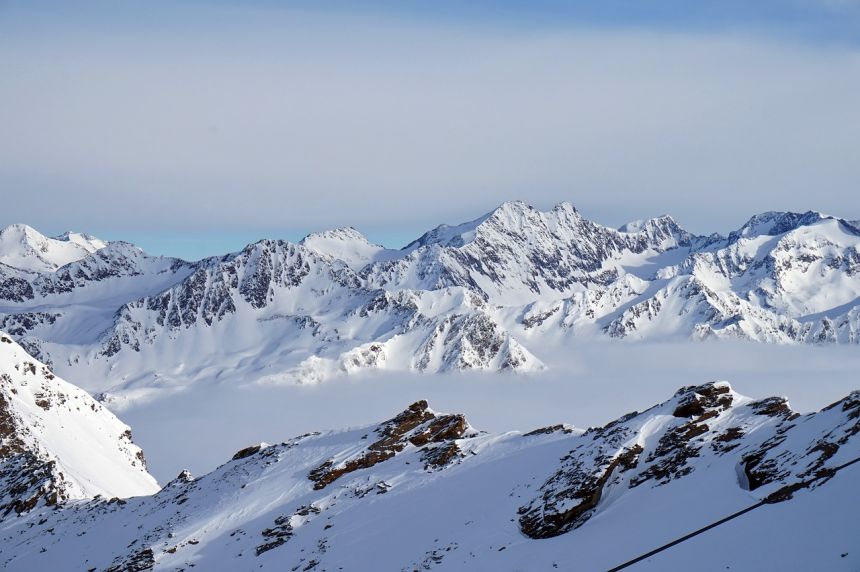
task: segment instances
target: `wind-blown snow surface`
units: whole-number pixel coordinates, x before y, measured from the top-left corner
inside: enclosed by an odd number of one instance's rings
[[[33,267],[36,239],[12,240],[36,232],[11,226],[3,243],[6,263],[0,263],[0,325],[27,349],[66,377],[109,399],[138,400],[168,390],[227,379],[266,384],[317,382],[339,374],[373,370],[440,372],[471,370],[531,373],[546,370],[547,348],[570,346],[598,338],[638,340],[741,339],[780,344],[860,343],[860,231],[853,222],[815,212],[759,214],[728,236],[693,236],[668,215],[627,224],[618,231],[589,221],[567,202],[543,213],[521,202],[510,202],[468,223],[439,226],[397,252],[374,245],[352,227],[311,234],[298,244],[275,240],[261,240],[238,252],[193,263],[148,255],[126,243],[111,243],[62,266]],[[87,238],[92,249],[103,244]]]
[[[70,502],[57,509],[36,509],[0,522],[4,569],[177,570],[193,566],[206,570],[536,570],[607,569],[765,499],[768,504],[644,562],[632,569],[856,570],[859,564],[856,515],[860,500],[856,484],[860,463],[842,468],[860,455],[860,396],[855,392],[819,412],[805,415],[794,414],[784,399],[750,400],[721,382],[683,388],[661,404],[587,431],[557,424],[526,433],[481,433],[463,415],[434,413],[425,402],[416,402],[387,421],[341,431],[307,434],[278,444],[247,446],[213,472],[197,479],[184,472],[153,496],[119,501],[97,500]]]

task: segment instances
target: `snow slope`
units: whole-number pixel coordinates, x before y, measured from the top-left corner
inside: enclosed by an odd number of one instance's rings
[[[150,494],[159,489],[155,480],[147,471],[142,451],[132,443],[130,429],[87,393],[55,376],[47,367],[30,356],[4,333],[0,332],[0,518],[68,500],[91,498],[99,494],[108,498]]]
[[[0,523],[3,567],[8,570],[64,569],[129,570],[170,570],[194,568],[209,570],[532,570],[609,569],[745,508],[761,504],[752,511],[646,560],[630,569],[857,570],[858,564],[856,511],[860,504],[856,485],[860,463],[845,466],[860,456],[860,396],[856,392],[815,414],[797,415],[782,397],[753,401],[734,392],[726,382],[681,388],[672,398],[643,412],[628,414],[609,424],[584,431],[565,425],[548,426],[526,433],[484,433],[472,427],[463,415],[434,413],[424,401],[414,403],[387,421],[365,427],[303,435],[276,445],[250,445],[211,473],[196,479],[185,471],[154,495],[121,501],[99,499],[67,502],[58,509],[38,509]]]

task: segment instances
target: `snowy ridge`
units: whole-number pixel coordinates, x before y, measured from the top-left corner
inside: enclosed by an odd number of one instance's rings
[[[820,213],[769,212],[754,216],[730,235],[695,236],[666,215],[611,229],[586,219],[568,202],[542,212],[522,202],[510,202],[468,223],[438,226],[399,251],[372,244],[354,228],[343,228],[311,234],[297,244],[265,239],[237,252],[196,262],[149,256],[127,243],[112,243],[58,268],[35,271],[0,264],[0,325],[29,351],[72,381],[105,380],[87,388],[129,399],[218,377],[252,383],[317,382],[334,375],[370,369],[413,370],[432,372],[472,369],[530,372],[542,369],[544,340],[575,344],[577,339],[605,336],[632,340],[741,338],[766,343],[860,343],[860,230],[853,222]],[[16,226],[7,235],[25,232]]]
[[[234,256],[202,262],[189,278],[157,296],[145,298],[124,306],[100,351],[100,358],[125,357],[129,376],[146,370],[149,348],[182,362],[186,372],[211,367],[210,351],[200,351],[201,347],[241,357],[250,376],[260,363],[246,358],[256,353],[273,373],[262,376],[262,382],[295,381],[319,381],[330,375],[378,367],[395,367],[425,371],[445,371],[453,369],[539,369],[541,363],[513,340],[500,323],[484,312],[484,301],[459,288],[431,292],[402,290],[392,292],[367,289],[350,266],[301,245],[280,241],[260,241]],[[310,348],[309,357],[295,362],[295,347]]]
[[[378,425],[304,435],[275,445],[257,444],[241,450],[214,472],[196,479],[185,471],[152,496],[116,501],[101,499],[61,503],[59,509],[38,509],[0,523],[3,569],[176,570],[192,566],[207,570],[321,570],[608,569],[766,498],[759,509],[638,565],[639,570],[692,569],[705,561],[715,569],[802,569],[855,570],[860,562],[856,546],[857,475],[860,464],[841,468],[860,456],[860,396],[856,392],[817,413],[798,415],[782,397],[753,401],[734,392],[726,382],[684,387],[668,400],[641,413],[630,413],[604,426],[583,431],[557,424],[526,433],[487,434],[472,428],[464,415],[436,413],[422,400]]]
[[[142,451],[132,443],[130,429],[84,391],[56,377],[47,367],[30,356],[4,333],[0,332],[0,518],[21,514],[41,506],[51,506],[70,500],[91,498],[99,494],[108,498],[150,494],[159,489],[156,482],[147,472]]]
[[[396,251],[387,250],[381,245],[373,244],[362,234],[357,230],[351,227],[334,229],[322,232],[310,234],[301,240],[299,244],[313,251],[347,263],[352,269],[357,271],[372,262],[398,256]]]
[[[31,227],[21,224],[14,224],[0,230],[0,263],[30,272],[51,271],[82,258],[106,246],[105,242],[91,236],[74,232],[68,232],[53,238],[46,237]]]
[[[373,285],[386,288],[408,287],[418,289],[434,289],[451,286],[463,286],[480,293],[490,302],[513,306],[534,297],[558,297],[590,287],[604,287],[619,277],[623,259],[640,260],[689,243],[693,238],[668,217],[643,223],[643,229],[634,233],[616,231],[584,219],[570,203],[562,203],[544,214],[521,201],[504,204],[485,217],[464,225],[435,230],[417,241],[421,246],[402,258],[366,268],[361,274]]]

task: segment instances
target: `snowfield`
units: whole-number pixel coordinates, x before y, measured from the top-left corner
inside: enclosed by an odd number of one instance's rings
[[[414,402],[382,421],[350,429],[309,433],[274,444],[248,444],[211,473],[196,477],[184,471],[153,495],[143,487],[131,498],[79,495],[11,506],[0,519],[0,560],[6,570],[74,569],[124,571],[195,569],[212,570],[604,570],[618,566],[734,513],[754,506],[749,512],[630,566],[631,570],[702,569],[856,570],[860,561],[856,543],[860,446],[860,394],[854,392],[815,413],[796,414],[784,398],[751,399],[735,392],[726,381],[682,387],[656,405],[589,429],[554,423],[525,432],[484,432],[461,414],[438,414],[424,401]],[[64,428],[42,422],[44,417],[24,417],[3,440],[22,434],[37,435],[47,454],[75,474],[90,462],[54,440],[57,432],[75,432],[80,450],[89,451],[101,442],[98,433],[84,431],[95,422],[118,423],[104,410],[68,407],[56,411],[67,418]],[[4,400],[33,376],[42,392],[75,391],[34,361],[39,376],[14,369],[26,356],[10,339],[2,361]],[[101,473],[129,474],[129,459],[116,453],[100,466]],[[0,454],[3,474],[22,452]],[[49,488],[63,479],[56,473],[41,483]],[[30,439],[21,450],[35,450],[40,446]],[[16,490],[3,481],[4,495]],[[23,478],[38,468],[21,470]]]

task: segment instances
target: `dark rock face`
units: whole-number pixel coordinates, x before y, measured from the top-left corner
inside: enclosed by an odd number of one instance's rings
[[[342,476],[361,469],[369,468],[393,457],[410,445],[417,447],[426,447],[424,458],[428,467],[441,467],[459,454],[455,441],[463,437],[468,432],[468,423],[463,415],[446,415],[438,416],[429,410],[427,402],[422,400],[413,404],[394,418],[378,426],[375,432],[379,438],[362,451],[343,462],[336,463],[330,459],[309,473],[308,478],[314,482],[314,489],[322,489]]]
[[[16,303],[23,303],[39,297],[67,294],[105,280],[115,278],[140,277],[152,270],[146,266],[147,256],[139,249],[130,244],[122,242],[114,242],[103,248],[92,253],[77,261],[69,263],[53,272],[28,272],[0,264],[0,300]],[[192,267],[192,264],[176,259],[164,259],[168,261],[160,271],[179,274],[185,269]]]
[[[796,489],[819,485],[833,477],[833,472],[824,466],[860,431],[860,392],[855,392],[817,413],[806,415],[793,414],[787,407],[785,399],[773,398],[749,404],[757,414],[776,416],[779,421],[773,436],[762,443],[759,447],[743,456],[742,467],[749,490],[755,490],[763,486],[793,478],[797,479],[792,488],[783,488],[775,493],[775,499],[786,500]],[[814,419],[823,417],[833,418],[832,424],[822,431],[819,438],[809,444],[805,449],[789,448],[788,438],[797,427],[812,423]]]
[[[699,386],[682,388],[675,396],[682,396],[681,402],[673,412],[674,417],[688,418],[695,417],[701,418],[708,413],[726,409],[731,406],[732,400],[730,393],[730,389],[727,385],[719,386],[712,383]]]
[[[532,538],[548,538],[562,534],[583,524],[590,516],[602,497],[605,486],[620,474],[636,467],[644,448],[637,444],[626,445],[636,433],[624,423],[636,417],[634,413],[599,428],[591,428],[573,442],[579,444],[561,459],[561,467],[539,488],[539,495],[528,504],[519,508],[519,522],[522,532]]]
[[[57,472],[55,462],[42,460],[27,450],[7,456],[0,465],[0,518],[4,518],[12,513],[19,514],[28,512],[39,506],[53,506],[66,499],[66,492],[61,475]]]
[[[145,471],[145,461],[142,451],[133,445],[131,432],[83,391],[57,378],[48,367],[37,362],[7,336],[0,335],[2,370],[0,374],[0,521],[7,521],[15,516],[60,505],[69,500],[85,498],[94,491],[132,491],[141,494],[153,491],[157,484]],[[80,458],[72,448],[79,443],[82,448],[90,446],[96,453],[92,456],[100,469],[106,461],[115,463],[110,472],[114,479],[104,478],[84,462],[74,462]],[[68,439],[64,432],[73,433]]]
[[[0,329],[19,339],[25,336],[39,326],[49,326],[54,324],[61,314],[54,312],[24,312],[14,314],[0,315]]]
[[[0,520],[11,513],[20,514],[31,510],[38,506],[52,506],[65,499],[67,494],[63,478],[57,471],[55,462],[46,460],[34,454],[20,437],[15,415],[6,397],[0,393]],[[1,378],[0,383],[9,383]]]
[[[770,397],[751,403],[750,406],[757,415],[763,415],[775,417],[790,417],[793,413],[786,399],[782,397]]]
[[[555,424],[557,425],[548,426],[536,429],[526,433],[523,436],[525,437],[550,434],[558,432],[569,434],[573,433],[572,429],[562,424]]]
[[[715,417],[732,406],[731,390],[727,385],[706,384],[701,386],[681,388],[665,407],[671,406],[671,415],[685,422],[671,424],[658,440],[655,447],[647,452],[641,444],[636,442],[636,422],[651,412],[632,413],[599,429],[590,429],[581,438],[586,440],[562,459],[562,467],[542,485],[539,497],[520,509],[520,526],[523,533],[532,538],[546,538],[559,535],[578,527],[588,520],[600,501],[607,486],[612,485],[635,487],[650,482],[657,486],[689,474],[692,470],[687,461],[698,456],[703,443],[696,440],[710,431],[706,421]]]
[[[771,398],[739,404],[727,384],[713,383],[680,389],[671,400],[640,414],[628,415],[599,429],[592,429],[570,441],[576,445],[561,461],[561,467],[545,481],[532,501],[519,509],[519,521],[522,532],[532,538],[546,538],[565,533],[582,525],[598,510],[605,491],[611,487],[631,489],[647,484],[656,488],[689,475],[698,467],[707,465],[707,456],[736,456],[742,486],[752,491],[767,487],[762,500],[769,503],[786,501],[799,489],[818,487],[835,475],[836,465],[856,457],[856,444],[854,454],[844,455],[842,451],[860,431],[860,392],[856,392],[817,413],[801,415],[792,412],[784,398]],[[808,444],[804,446],[795,436],[802,432]],[[655,419],[668,419],[655,429]],[[762,423],[761,416],[769,418]]]
[[[717,417],[732,406],[733,401],[729,385],[705,384],[705,385],[681,388],[674,397],[679,401],[671,414],[675,417],[689,420],[668,430],[659,439],[656,447],[647,457],[648,468],[631,478],[630,486],[635,487],[650,480],[662,484],[690,473],[693,469],[687,462],[692,458],[698,457],[703,444],[698,438],[709,432],[710,428],[706,421]]]
[[[746,236],[752,236],[762,233],[761,227],[766,227],[764,234],[771,236],[776,236],[803,226],[811,225],[827,217],[820,213],[812,211],[808,211],[804,213],[784,212],[771,212],[753,216],[747,223],[738,230],[729,234],[728,242],[733,243]]]
[[[4,276],[0,273],[0,299],[12,302],[24,302],[34,298],[34,293],[33,288],[29,281],[16,276]]]
[[[232,460],[238,460],[243,459],[255,454],[261,450],[261,445],[254,445],[256,446],[251,446],[242,449],[233,455]]]
[[[637,467],[639,456],[643,450],[641,446],[636,445],[614,457],[596,472],[584,471],[581,464],[555,474],[542,488],[562,487],[558,492],[543,499],[551,501],[552,505],[525,507],[521,508],[519,521],[522,532],[528,536],[537,539],[557,536],[577,527],[587,520],[601,499],[605,485],[616,469],[622,472]],[[545,510],[559,506],[565,506],[560,510]]]
[[[293,535],[293,528],[290,522],[290,518],[286,516],[280,516],[274,520],[274,526],[264,529],[261,533],[265,541],[256,547],[255,552],[257,556],[276,548],[286,543]]]

